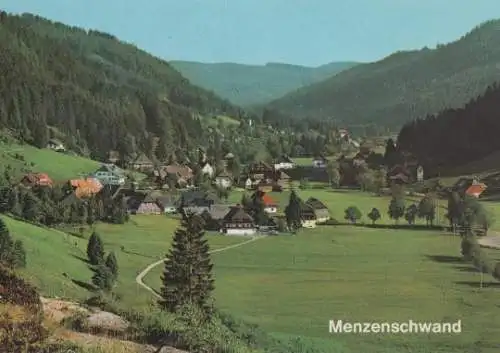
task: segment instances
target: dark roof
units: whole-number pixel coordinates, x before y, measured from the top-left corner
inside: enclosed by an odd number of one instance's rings
[[[211,205],[209,210],[208,211],[209,214],[212,219],[217,220],[224,219],[225,216],[229,213],[231,209],[231,205],[219,204],[213,204],[215,205]]]
[[[174,195],[162,195],[157,198],[158,203],[163,207],[177,206],[178,200]]]
[[[328,209],[328,207],[323,203],[319,200],[311,197],[306,202],[306,204],[310,206],[314,209],[316,210],[323,209]]]
[[[224,218],[224,222],[249,223],[253,223],[253,219],[249,214],[245,212],[243,208],[239,206],[233,206],[235,207],[231,207],[230,211],[228,212]]]
[[[148,165],[152,164],[152,161],[143,153],[142,153],[134,160],[133,164],[148,164]]]

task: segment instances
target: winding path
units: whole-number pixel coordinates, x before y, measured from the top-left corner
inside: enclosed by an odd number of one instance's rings
[[[158,266],[163,263],[165,259],[160,260],[153,263],[148,266],[137,275],[136,279],[136,283],[144,288],[150,292],[154,295],[159,298],[160,296],[155,290],[147,285],[143,281],[144,277],[154,268]],[[211,254],[225,251],[246,245],[262,238],[266,236],[255,236],[250,239],[239,243],[227,246],[221,248],[215,249],[209,252]]]

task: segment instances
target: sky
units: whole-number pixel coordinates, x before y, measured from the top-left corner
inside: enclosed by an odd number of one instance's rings
[[[269,62],[280,62],[299,65],[316,66],[335,61],[347,61],[370,62],[378,60],[398,50],[420,49],[426,46],[432,49],[436,44],[454,41],[482,22],[500,17],[500,0],[494,0],[248,0],[10,0],[0,0],[0,8],[11,13],[30,12],[50,19],[81,27],[101,30],[112,34],[166,60],[185,60],[207,62],[232,62],[250,64],[263,64]]]

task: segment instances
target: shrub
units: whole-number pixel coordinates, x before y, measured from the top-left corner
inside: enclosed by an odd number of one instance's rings
[[[362,216],[362,214],[360,210],[355,206],[349,206],[345,211],[345,219],[350,221],[351,223],[355,224],[357,220],[359,220]]]

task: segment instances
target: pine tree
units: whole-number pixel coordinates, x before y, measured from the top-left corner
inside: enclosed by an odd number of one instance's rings
[[[99,235],[95,232],[93,232],[89,239],[87,249],[87,254],[89,261],[92,265],[97,265],[103,262],[104,256],[104,249],[102,241]]]
[[[16,240],[14,243],[12,251],[12,256],[13,266],[16,268],[22,268],[26,267],[26,253],[24,247],[24,246],[21,240]]]
[[[91,280],[93,285],[99,289],[108,292],[112,289],[114,282],[114,278],[112,273],[110,269],[106,265],[100,264],[95,268],[94,273]]]
[[[285,214],[287,222],[289,228],[296,230],[301,227],[301,200],[296,193],[294,189],[290,195],[289,203],[285,210]]]
[[[107,257],[105,263],[106,266],[110,271],[112,275],[114,280],[116,280],[118,276],[118,265],[116,257],[114,253],[115,252],[110,252]]]
[[[12,255],[13,251],[13,247],[14,245],[8,229],[6,225],[2,219],[0,219],[0,263],[8,267],[13,267],[13,259]]]
[[[159,302],[160,307],[165,310],[172,312],[176,311],[186,304],[193,304],[204,309],[208,315],[209,309],[208,302],[214,287],[212,276],[212,266],[209,253],[209,247],[204,235],[203,225],[203,221],[199,216],[193,215],[187,215],[182,221],[181,226],[176,230],[171,248],[164,263],[165,269],[162,277],[163,287],[160,294],[162,298]]]

